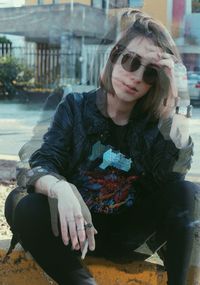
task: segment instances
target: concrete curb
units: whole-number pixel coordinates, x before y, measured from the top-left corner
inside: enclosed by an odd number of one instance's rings
[[[115,263],[102,258],[87,257],[84,263],[96,279],[98,285],[134,285],[138,284],[143,285],[167,285],[167,279],[166,272],[158,270],[157,266],[148,262],[134,261],[126,263]],[[19,244],[5,263],[2,263],[3,258],[9,245],[10,240],[2,240],[0,243],[0,261],[1,265],[0,276],[0,285],[50,285],[48,284],[56,285],[57,283],[47,276],[35,262],[30,255],[24,252]],[[200,268],[196,266],[191,265],[188,278],[188,285],[200,285]]]
[[[39,267],[32,258],[32,257],[27,255],[19,245],[15,249],[8,260],[3,264],[3,259],[8,248],[10,240],[4,240],[0,242],[0,264],[1,268],[0,273],[0,285],[42,285],[57,284],[55,283],[50,283],[50,279],[46,275]]]
[[[156,285],[154,284],[165,285],[166,283],[166,273],[161,271],[157,271],[157,266],[153,264],[147,262],[135,261],[127,263],[115,263],[102,258],[87,257],[84,263],[95,278],[98,285],[128,285],[138,284],[145,285]],[[46,275],[34,261],[30,255],[24,252],[19,244],[5,263],[1,263],[9,246],[9,240],[2,240],[0,243],[0,260],[1,265],[0,276],[0,285],[40,285],[57,284]]]

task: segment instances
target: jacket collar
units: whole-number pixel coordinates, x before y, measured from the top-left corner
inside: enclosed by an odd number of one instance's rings
[[[90,92],[87,97],[84,111],[85,113],[85,128],[88,135],[91,135],[100,134],[103,132],[108,131],[109,127],[109,121],[108,117],[104,111],[105,109],[106,111],[107,98],[106,93],[100,88],[98,89]]]
[[[97,89],[97,90],[89,92],[87,97],[85,109],[85,128],[88,135],[104,134],[109,132],[109,126],[110,120],[107,113],[107,106],[106,108],[107,102],[107,96],[106,91],[101,88]],[[140,133],[143,132],[147,125],[149,120],[149,118],[148,114],[144,114],[141,110],[141,102],[139,102],[135,105],[134,110],[131,114],[129,121],[129,125],[131,126],[131,130],[135,129],[135,131]]]

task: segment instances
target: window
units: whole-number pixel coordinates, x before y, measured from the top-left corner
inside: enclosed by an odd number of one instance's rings
[[[103,4],[102,2],[104,1],[100,0],[92,0],[92,5],[93,7],[102,9],[102,5],[103,7],[102,3]]]
[[[136,8],[142,8],[144,4],[144,0],[129,0],[129,7]]]
[[[60,0],[52,0],[52,4],[59,4]]]
[[[192,13],[200,13],[200,0],[192,0]]]
[[[123,8],[128,7],[128,0],[117,0],[113,1],[109,1],[111,2],[115,2],[115,8]]]
[[[42,0],[38,0],[38,5],[40,5],[44,4],[44,1]]]

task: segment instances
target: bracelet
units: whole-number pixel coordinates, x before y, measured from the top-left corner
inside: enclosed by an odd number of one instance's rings
[[[48,189],[48,196],[51,198],[56,198],[55,195],[54,191],[53,190],[53,189],[57,183],[62,182],[66,182],[63,180],[58,180],[54,182],[51,184],[49,191]]]
[[[192,105],[189,105],[184,107],[180,106],[176,106],[176,114],[180,114],[184,115],[188,118],[191,118],[192,116]]]

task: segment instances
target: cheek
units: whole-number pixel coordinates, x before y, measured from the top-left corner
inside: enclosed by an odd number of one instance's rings
[[[143,90],[141,90],[144,95],[151,89],[151,86],[144,83],[144,85],[142,89]]]
[[[120,84],[120,79],[124,78],[123,77],[123,74],[119,66],[117,65],[115,65],[112,72],[111,81],[114,89],[117,88],[121,87],[119,86]]]
[[[119,79],[123,77],[124,77],[126,72],[124,70],[121,66],[120,64],[115,64],[114,69],[113,67],[112,77],[114,78],[118,78]]]

